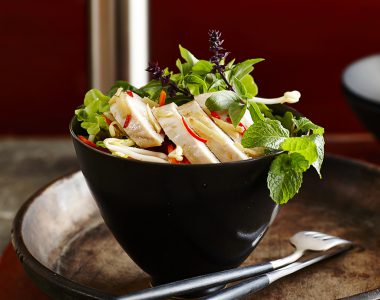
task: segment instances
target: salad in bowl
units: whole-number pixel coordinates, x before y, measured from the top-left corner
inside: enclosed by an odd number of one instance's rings
[[[137,264],[152,277],[153,285],[238,266],[246,259],[261,239],[276,216],[279,206],[295,196],[301,186],[304,172],[313,167],[320,174],[324,153],[324,129],[285,104],[297,103],[301,97],[299,91],[290,91],[275,99],[258,98],[258,89],[251,73],[261,58],[249,59],[239,63],[228,59],[228,53],[223,47],[220,31],[210,30],[209,37],[210,58],[206,60],[199,59],[188,50],[179,45],[181,59],[176,60],[177,72],[160,67],[158,63],[150,63],[147,69],[153,79],[143,87],[135,87],[124,81],[118,81],[106,94],[94,88],[85,95],[84,104],[76,110],[70,128],[79,164],[105,222],[122,247]]]

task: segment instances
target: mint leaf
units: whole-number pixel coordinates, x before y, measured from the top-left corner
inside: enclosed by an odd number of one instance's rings
[[[212,64],[208,61],[204,60],[199,60],[198,62],[193,65],[192,69],[193,73],[195,73],[201,75],[205,75],[211,72],[212,68],[213,68]]]
[[[258,106],[257,103],[251,102],[248,107],[251,117],[254,122],[262,121],[266,120],[265,119]]]
[[[314,134],[323,135],[324,133],[324,128],[317,125],[312,122],[308,119],[304,117],[300,117],[302,118],[296,119],[294,121],[297,128],[297,131],[300,131],[306,134],[311,130],[312,130]]]
[[[188,50],[184,48],[180,45],[179,44],[180,53],[182,58],[188,63],[192,66],[196,64],[198,61],[198,59]]]
[[[312,166],[316,169],[321,179],[322,177],[321,172],[321,168],[324,158],[324,146],[325,144],[324,139],[322,135],[311,135],[309,138],[315,143],[317,151],[318,156],[317,160],[312,163]]]
[[[290,137],[285,140],[281,145],[281,149],[287,151],[291,154],[293,153],[297,153],[301,155],[308,161],[310,165],[317,160],[318,157],[317,148],[313,140],[308,136],[303,136],[301,137]]]
[[[290,134],[291,136],[294,130],[295,124],[295,120],[293,114],[291,112],[287,111],[283,116],[284,117],[280,117],[280,120],[283,126],[289,130]]]
[[[245,113],[248,105],[237,102],[235,102],[231,104],[228,111],[229,111],[229,115],[231,119],[232,123],[234,127],[237,127]]]
[[[257,59],[249,59],[243,62],[236,64],[231,70],[231,77],[236,77],[239,79],[241,79],[248,74],[253,70],[253,65],[264,60],[265,59],[259,58],[255,58]]]
[[[230,105],[234,103],[239,102],[240,100],[239,96],[235,93],[231,91],[227,90],[222,90],[224,91],[219,91],[214,93],[207,99],[205,103],[207,108],[211,111],[216,111],[229,109]]]
[[[266,147],[274,149],[279,149],[280,145],[289,137],[289,131],[281,125],[281,122],[277,120],[270,120],[268,119],[264,121],[257,121],[247,129],[242,139],[242,143],[243,147],[247,148],[258,147]]]
[[[279,204],[284,204],[296,194],[301,186],[302,182],[302,172],[298,171],[303,169],[301,168],[294,169],[295,165],[305,164],[305,161],[302,161],[299,154],[281,154],[275,158],[271,164],[267,179],[267,184],[270,191],[270,195],[273,200]]]

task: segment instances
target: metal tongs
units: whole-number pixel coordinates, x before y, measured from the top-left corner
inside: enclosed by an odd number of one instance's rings
[[[310,265],[341,253],[351,248],[352,244],[351,242],[340,238],[313,231],[303,231],[296,234],[290,238],[290,242],[296,249],[291,255],[274,261],[203,275],[162,285],[114,298],[120,300],[142,300],[165,299],[169,297],[195,293],[200,291],[232,282],[247,279],[231,287],[219,291],[202,299],[219,299],[228,300],[237,299],[248,294],[262,289],[277,280]],[[323,251],[322,254],[315,254],[310,258],[309,256],[305,259],[299,262],[295,262],[303,256],[306,251]]]

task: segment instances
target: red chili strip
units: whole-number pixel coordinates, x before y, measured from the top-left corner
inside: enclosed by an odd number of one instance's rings
[[[195,133],[188,125],[185,120],[184,117],[182,117],[182,121],[186,129],[189,133],[191,136],[200,141],[204,143],[208,142],[207,141],[207,140],[202,138]]]
[[[103,114],[102,116],[108,125],[109,125],[113,122]]]
[[[243,133],[242,131],[241,135],[245,135],[244,134],[247,129],[246,126],[244,126],[240,121],[239,126],[241,126],[243,129]]]
[[[166,97],[166,92],[163,90],[161,90],[159,98],[159,106],[161,106],[165,105]]]
[[[211,111],[211,116],[217,119],[221,119],[220,115],[216,112],[214,110],[212,113]]]
[[[127,94],[131,97],[133,97],[133,95],[132,91],[129,90],[125,92]]]
[[[109,153],[108,149],[102,148],[103,147],[98,147],[97,145],[86,138],[84,136],[80,135],[77,137],[84,143],[90,146],[91,147],[92,147],[101,151]]]
[[[128,127],[131,120],[131,115],[127,115],[127,116],[124,123],[123,128],[127,128]]]
[[[96,147],[95,148],[97,147],[95,143],[92,142],[83,136],[81,135],[78,136],[81,141],[88,145],[92,147]]]

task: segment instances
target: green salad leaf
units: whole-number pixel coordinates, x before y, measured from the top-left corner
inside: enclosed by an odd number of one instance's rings
[[[103,136],[108,135],[108,125],[102,115],[105,112],[109,111],[110,108],[108,102],[111,99],[98,90],[96,89],[92,89],[86,93],[84,100],[84,106],[74,111],[78,121],[81,121],[81,127],[87,130],[88,134],[94,136]]]

